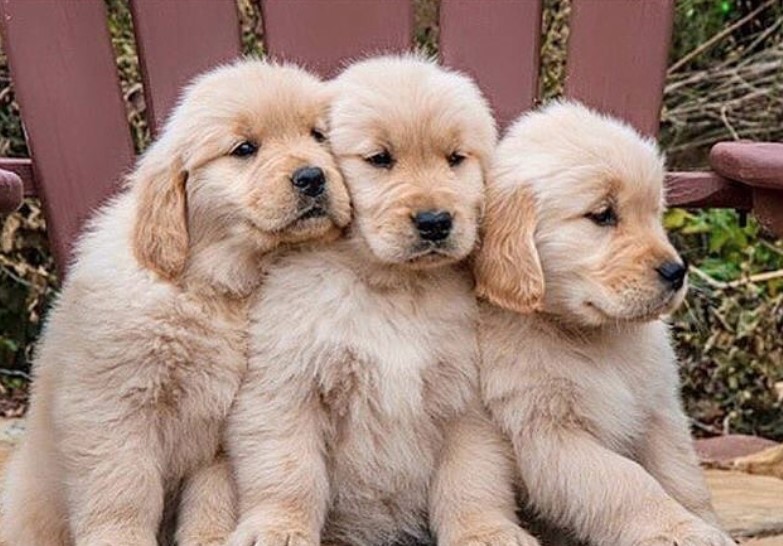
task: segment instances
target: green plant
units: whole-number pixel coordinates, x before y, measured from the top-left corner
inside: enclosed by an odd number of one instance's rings
[[[740,216],[732,211],[718,210],[690,212],[675,208],[666,215],[666,224],[676,244],[691,263],[691,289],[685,305],[674,317],[673,330],[682,366],[683,394],[687,409],[699,432],[710,434],[733,432],[759,434],[772,438],[783,439],[782,407],[774,386],[783,379],[783,242],[768,238],[752,218],[744,226]]]

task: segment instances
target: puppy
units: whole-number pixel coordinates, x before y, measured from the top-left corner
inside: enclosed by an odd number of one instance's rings
[[[485,233],[475,264],[478,294],[491,303],[482,305],[480,325],[482,360],[480,374],[483,397],[493,417],[513,445],[520,477],[530,505],[546,518],[573,531],[578,538],[597,545],[727,545],[733,542],[719,529],[694,452],[678,394],[677,366],[665,324],[657,317],[672,310],[682,301],[686,287],[686,266],[668,241],[662,225],[664,160],[654,144],[625,125],[572,103],[558,103],[521,118],[510,130],[497,149],[488,197]]]
[[[48,321],[35,365],[35,379],[27,436],[8,472],[2,531],[9,546],[89,545],[154,546],[162,515],[182,479],[215,456],[221,429],[246,366],[246,309],[249,294],[257,287],[269,252],[290,244],[335,238],[349,221],[349,198],[330,153],[323,142],[329,97],[324,84],[300,69],[251,61],[223,67],[201,77],[190,86],[162,133],[131,175],[127,189],[100,210],[77,245],[74,263]]]
[[[272,268],[252,312],[250,367],[228,422],[226,442],[239,487],[240,520],[229,545],[316,545],[322,542],[361,545],[395,544],[429,540],[427,514],[441,544],[535,544],[516,524],[510,452],[478,407],[476,309],[470,280],[461,263],[473,249],[483,202],[483,175],[496,139],[493,119],[476,85],[467,78],[415,57],[385,57],[361,62],[348,68],[335,82],[336,96],[330,115],[330,141],[352,197],[355,218],[348,238],[326,249],[285,259]]]

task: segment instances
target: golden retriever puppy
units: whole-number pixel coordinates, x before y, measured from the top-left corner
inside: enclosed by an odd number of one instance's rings
[[[222,67],[199,78],[189,87],[159,139],[143,157],[124,190],[99,211],[76,246],[75,260],[48,321],[34,368],[35,381],[26,439],[13,461],[7,478],[2,531],[8,546],[154,546],[166,503],[176,495],[181,480],[215,457],[223,424],[246,367],[247,298],[259,283],[269,252],[288,244],[335,238],[350,219],[349,196],[323,139],[330,93],[324,83],[298,68],[248,61]]]
[[[355,219],[347,239],[316,252],[287,257],[272,267],[251,313],[249,369],[228,422],[226,443],[239,488],[239,524],[229,543],[233,546],[313,546],[321,543],[376,545],[428,540],[428,513],[440,544],[535,544],[516,524],[511,452],[479,409],[476,330],[477,310],[464,260],[473,249],[483,202],[484,172],[496,140],[494,121],[477,87],[470,79],[415,57],[383,57],[356,63],[338,77],[330,118],[330,141],[352,197]]]
[[[498,147],[490,180],[484,238],[475,263],[478,294],[491,302],[481,307],[480,338],[482,357],[480,376],[484,401],[513,446],[526,499],[543,516],[595,545],[728,545],[732,540],[718,529],[705,484],[698,467],[678,393],[677,365],[665,324],[657,317],[674,309],[682,301],[686,287],[686,266],[668,241],[662,225],[664,161],[653,141],[641,137],[632,128],[573,103],[558,103],[519,119]]]

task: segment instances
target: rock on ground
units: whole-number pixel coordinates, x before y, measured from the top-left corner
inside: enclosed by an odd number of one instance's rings
[[[705,474],[713,497],[713,502],[723,526],[735,537],[748,537],[778,534],[783,535],[783,480],[772,477],[751,475],[734,471],[708,469]]]

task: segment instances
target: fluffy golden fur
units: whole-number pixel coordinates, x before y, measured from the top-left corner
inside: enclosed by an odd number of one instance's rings
[[[75,249],[75,260],[47,324],[34,367],[35,379],[27,435],[8,471],[2,530],[7,546],[63,546],[68,545],[155,546],[164,511],[170,512],[181,481],[214,459],[224,421],[246,367],[247,300],[259,282],[269,252],[290,244],[335,238],[350,219],[349,198],[331,154],[312,131],[325,131],[329,96],[327,86],[298,68],[248,61],[218,69],[194,81],[161,134],[130,177],[128,188],[99,211]],[[292,185],[292,172],[307,165],[322,168],[327,180],[323,194],[309,198]]]
[[[594,545],[663,545],[724,546],[733,543],[718,527],[694,452],[678,393],[677,367],[665,324],[656,317],[675,308],[682,299],[686,288],[665,282],[656,267],[681,261],[662,228],[664,162],[654,143],[625,125],[572,103],[559,103],[520,118],[497,148],[490,185],[485,237],[476,264],[478,292],[490,301],[481,305],[480,338],[482,357],[480,376],[483,397],[493,417],[512,444],[526,501],[542,516]]]
[[[286,258],[272,268],[252,312],[250,365],[228,424],[226,442],[240,491],[240,520],[230,546],[314,546],[321,542],[362,545],[390,544],[429,538],[427,514],[440,544],[526,544],[529,538],[516,524],[510,453],[478,406],[476,308],[469,276],[460,262],[472,251],[483,202],[483,176],[496,139],[493,120],[479,91],[470,79],[415,57],[387,57],[360,62],[347,69],[334,83],[336,95],[330,117],[330,140],[354,203],[354,223],[348,238],[325,250]],[[421,211],[448,211],[454,219],[450,235],[436,242],[426,239],[412,221]]]

